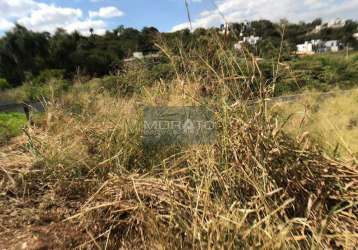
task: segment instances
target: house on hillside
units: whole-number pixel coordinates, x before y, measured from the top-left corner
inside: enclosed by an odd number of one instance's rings
[[[304,44],[298,44],[297,47],[297,54],[307,55],[312,54],[314,54],[314,50],[313,45],[311,42],[306,41]]]
[[[251,35],[252,36],[247,37],[243,37],[243,42],[245,42],[253,46],[255,46],[261,38],[260,37]]]
[[[142,52],[136,51],[138,52],[134,52],[132,57],[125,59],[124,60],[125,64],[127,62],[131,62],[139,60],[145,60],[147,59],[155,61],[160,60],[161,56],[159,53],[153,53],[145,54]]]
[[[234,48],[239,51],[241,51],[242,50],[245,43],[250,44],[252,46],[256,46],[258,42],[261,38],[262,37],[252,36],[252,35],[248,37],[242,37],[244,38],[240,41],[238,41],[235,45],[234,43]]]
[[[345,26],[346,22],[346,20],[338,18],[333,20],[332,20],[328,22],[324,23],[321,24],[316,26],[312,31],[312,33],[319,33],[321,31],[326,28],[333,28],[331,29],[341,28]]]
[[[230,32],[233,28],[233,24],[231,23],[224,23],[226,24],[222,24],[220,28],[220,34],[226,35],[230,33]]]
[[[312,32],[313,33],[318,33],[327,25],[322,24],[321,25],[317,25]]]
[[[337,52],[343,48],[343,46],[336,40],[333,40],[325,42],[325,46],[326,52]]]
[[[144,55],[143,52],[134,52],[133,54],[133,58],[140,59],[144,59]]]
[[[340,28],[345,26],[346,22],[346,20],[339,18],[336,19],[331,21],[327,23],[327,27],[330,28]]]
[[[306,55],[314,54],[316,53],[333,52],[337,52],[343,48],[342,44],[339,41],[335,40],[327,41],[323,41],[319,39],[315,40],[307,41],[305,43],[297,45],[297,54]]]
[[[234,44],[234,49],[240,51],[243,49],[243,43],[245,42],[242,41],[240,41]]]

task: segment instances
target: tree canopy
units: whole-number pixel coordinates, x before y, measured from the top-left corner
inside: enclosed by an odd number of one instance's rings
[[[158,40],[166,42],[170,46],[175,47],[179,42],[184,48],[200,47],[208,49],[208,38],[214,34],[219,34],[220,28],[212,28],[208,29],[198,28],[192,32],[187,29],[170,33],[161,33],[154,27],[146,27],[141,30],[119,26],[111,31],[107,31],[104,35],[96,35],[90,28],[90,36],[84,36],[77,32],[69,33],[62,29],[58,29],[53,35],[47,32],[36,32],[29,30],[22,26],[18,25],[0,39],[0,79],[6,80],[9,86],[14,87],[20,85],[25,81],[39,75],[41,71],[54,69],[63,71],[65,77],[69,78],[79,71],[92,76],[102,76],[121,66],[124,58],[131,57],[134,51],[140,51],[147,53],[158,51],[155,45]],[[230,24],[230,32],[223,37],[230,47],[244,36],[259,36],[262,38],[253,52],[263,57],[270,56],[280,47],[283,38],[286,51],[292,51],[296,49],[296,45],[310,39],[339,40],[344,44],[357,49],[358,43],[353,34],[358,32],[358,23],[349,19],[345,25],[339,28],[335,28],[324,26],[321,19],[317,19],[311,22],[290,23],[286,20],[276,23],[266,20],[261,20],[249,22],[236,23]],[[315,30],[316,25],[323,26],[319,31]]]

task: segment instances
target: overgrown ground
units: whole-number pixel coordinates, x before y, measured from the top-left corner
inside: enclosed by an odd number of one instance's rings
[[[239,55],[242,65],[235,54],[230,53],[216,41],[217,47],[191,50],[177,56],[168,48],[162,46],[163,53],[167,55],[176,75],[170,80],[153,79],[150,85],[143,65],[132,65],[119,75],[77,83],[69,92],[50,96],[46,103],[47,112],[30,127],[26,127],[24,136],[1,148],[0,169],[1,189],[0,218],[1,222],[0,243],[1,248],[66,249],[74,248],[97,249],[228,248],[298,249],[333,248],[354,249],[358,243],[358,178],[357,160],[352,153],[349,159],[327,153],[325,145],[299,131],[293,136],[283,126],[285,120],[270,111],[264,100],[274,94],[275,86],[281,85],[280,74],[287,66],[272,65],[272,78],[266,78],[254,57],[247,53]],[[146,148],[142,143],[143,106],[178,106],[203,106],[213,111],[219,132],[217,142],[212,145],[198,145]],[[320,102],[320,109],[327,110],[334,105]],[[329,116],[330,112],[318,112],[317,119]],[[255,106],[249,105],[254,100],[260,100]]]

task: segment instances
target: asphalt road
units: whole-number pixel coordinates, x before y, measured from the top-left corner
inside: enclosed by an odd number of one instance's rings
[[[27,106],[29,110],[32,110],[36,112],[44,112],[44,108],[41,102],[20,103],[5,102],[1,102],[0,100],[0,112],[20,112],[25,113],[25,110]]]

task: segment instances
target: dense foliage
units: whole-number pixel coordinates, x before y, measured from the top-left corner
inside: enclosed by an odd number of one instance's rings
[[[135,29],[121,26],[100,36],[92,33],[89,37],[83,36],[77,32],[69,33],[60,28],[52,35],[46,32],[40,33],[28,30],[18,24],[14,29],[8,32],[0,40],[0,69],[1,89],[18,86],[36,77],[44,70],[62,70],[64,78],[71,78],[78,73],[94,76],[102,76],[123,67],[123,59],[132,56],[133,52],[140,51],[147,53],[158,51],[155,43],[165,41],[169,47],[174,47],[180,43],[182,48],[187,49],[192,47],[207,49],[210,36],[217,33],[221,30],[217,28],[204,29],[200,28],[192,32],[186,30],[170,33],[160,33],[155,27],[146,27],[139,31]],[[358,48],[358,42],[352,35],[357,32],[358,22],[348,20],[345,26],[333,29],[325,26],[318,32],[313,32],[316,26],[321,24],[322,20],[318,19],[308,23],[303,22],[296,24],[283,20],[279,23],[273,23],[267,20],[261,20],[248,23],[234,23],[230,25],[230,32],[222,36],[225,45],[231,48],[243,36],[255,35],[262,38],[255,48],[250,48],[252,52],[262,57],[271,58],[277,55],[282,44],[282,57],[288,59],[291,52],[295,50],[297,44],[309,39],[319,38],[323,40],[339,40],[344,44],[354,48]],[[179,54],[180,50],[175,52]]]
[[[131,28],[126,28],[120,27],[102,36],[93,34],[88,37],[83,36],[76,32],[70,34],[60,28],[52,36],[48,33],[39,33],[28,30],[24,27],[17,25],[13,30],[7,33],[0,41],[0,77],[5,79],[13,86],[17,86],[30,79],[40,74],[41,71],[48,69],[58,69],[63,70],[66,78],[70,77],[79,72],[94,76],[99,76],[107,74],[114,68],[119,67],[123,58],[130,56],[135,51],[151,51],[155,50],[153,41],[158,32],[155,28],[144,28],[141,32]]]

